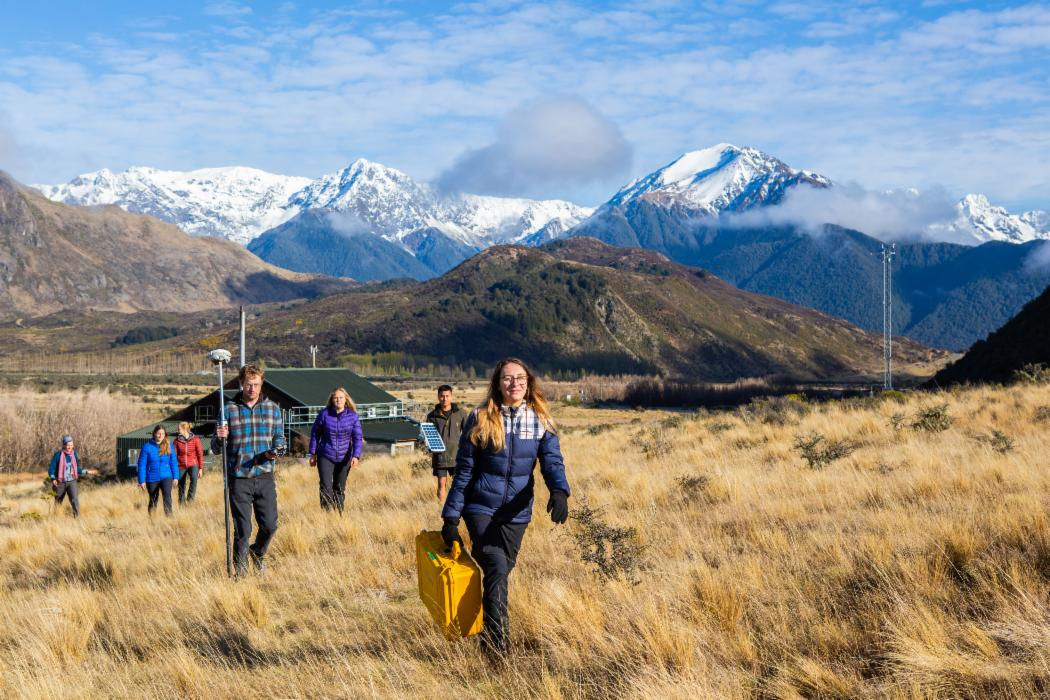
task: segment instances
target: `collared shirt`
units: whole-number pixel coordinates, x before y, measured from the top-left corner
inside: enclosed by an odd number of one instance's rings
[[[545,426],[540,420],[536,412],[523,402],[516,409],[506,405],[501,405],[501,411],[503,418],[504,436],[514,435],[520,440],[537,440],[542,438],[546,432]]]
[[[273,460],[264,460],[258,456],[269,450],[284,447],[286,443],[284,433],[281,409],[271,400],[261,397],[252,408],[243,402],[242,394],[238,393],[225,407],[224,411],[229,429],[227,448],[227,467],[233,476],[238,478],[255,477],[265,473],[272,473],[275,465]],[[212,443],[213,452],[221,451],[221,441],[214,439]]]

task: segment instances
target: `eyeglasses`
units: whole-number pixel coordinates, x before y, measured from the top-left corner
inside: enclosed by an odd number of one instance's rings
[[[503,385],[512,386],[516,384],[521,385],[527,385],[528,377],[527,375],[519,375],[515,376],[504,376],[500,378]]]

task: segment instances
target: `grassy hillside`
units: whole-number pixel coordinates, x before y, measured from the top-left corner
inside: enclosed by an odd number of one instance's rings
[[[437,634],[417,597],[411,538],[422,528],[439,525],[429,470],[413,468],[418,457],[369,457],[350,476],[346,517],[320,513],[313,470],[285,465],[278,478],[281,521],[267,578],[230,582],[224,578],[221,483],[215,474],[205,474],[199,503],[168,518],[147,519],[144,494],[125,484],[83,489],[81,521],[50,511],[37,482],[0,483],[0,696],[14,698],[119,697],[469,697],[474,698],[1041,697],[1049,682],[1050,523],[1045,516],[1050,487],[1044,459],[1050,386],[1012,390],[979,389],[871,403],[857,402],[810,407],[790,402],[766,404],[741,413],[691,416],[558,407],[575,517],[562,529],[539,517],[530,527],[510,586],[514,664],[495,672],[480,662],[473,639],[450,644]],[[851,440],[853,452],[821,468],[809,468],[795,444],[823,434],[822,450]],[[610,535],[622,544],[599,567],[582,557],[579,544],[609,543]],[[942,432],[918,429],[942,427],[940,404],[951,421]]]

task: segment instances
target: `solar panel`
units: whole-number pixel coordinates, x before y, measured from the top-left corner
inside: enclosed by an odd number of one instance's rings
[[[421,425],[421,437],[424,441],[429,451],[433,453],[439,453],[447,451],[445,445],[435,425],[429,422],[423,422]]]

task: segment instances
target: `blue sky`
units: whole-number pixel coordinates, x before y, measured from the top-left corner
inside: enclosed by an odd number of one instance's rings
[[[5,9],[0,29],[0,166],[25,182],[54,183],[103,166],[115,170],[137,165],[182,169],[235,164],[312,177],[337,170],[361,156],[426,179],[457,176],[475,165],[502,161],[501,173],[475,172],[469,185],[507,194],[565,197],[590,205],[605,199],[618,187],[690,150],[724,142],[757,147],[793,165],[870,188],[943,187],[954,196],[978,191],[1013,210],[1050,207],[1050,3],[927,2],[573,2],[534,4],[500,0],[446,4],[423,2],[352,3],[246,2],[226,0],[205,3],[99,2],[20,3]]]

